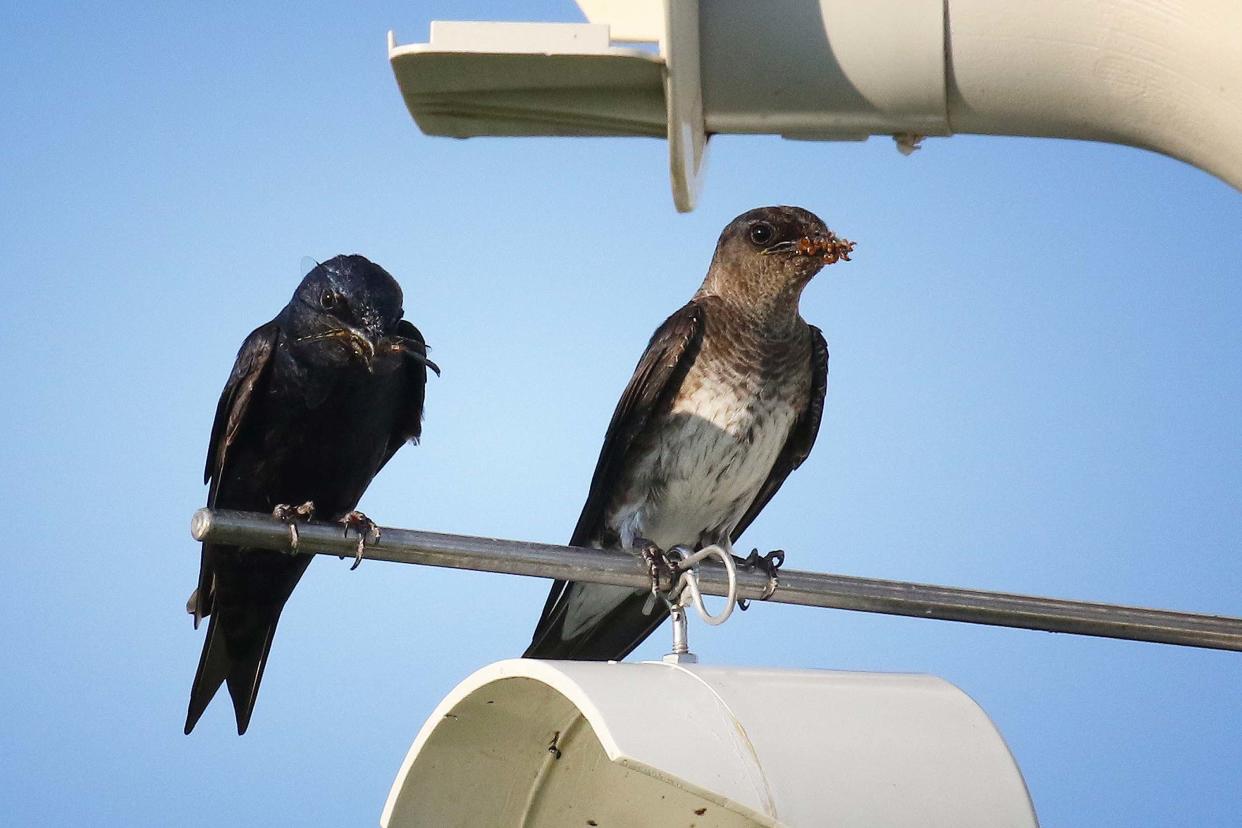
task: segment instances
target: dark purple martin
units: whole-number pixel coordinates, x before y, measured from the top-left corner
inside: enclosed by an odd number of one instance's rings
[[[360,255],[338,256],[310,270],[280,314],[245,338],[219,401],[209,443],[204,478],[209,485],[208,504],[211,508],[272,512],[290,518],[314,515],[358,528],[370,522],[353,510],[371,480],[403,444],[420,438],[427,368],[439,371],[427,358],[425,341],[417,328],[403,317],[403,292],[394,278],[383,269]],[[187,607],[196,620],[211,617],[191,692],[185,732],[189,734],[221,684],[227,683],[240,735],[248,726],[280,613],[312,557],[204,543],[198,586]]]
[[[681,544],[696,550],[715,543],[732,553],[732,545],[811,451],[820,425],[828,378],[828,349],[822,334],[798,314],[801,292],[825,264],[848,258],[852,243],[839,239],[813,214],[798,207],[766,207],[748,211],[730,223],[719,238],[707,276],[695,296],[657,329],[625,389],[608,428],[586,500],[570,545],[661,552]],[[662,603],[649,601],[651,592],[613,586],[556,581],[525,657],[594,660],[622,659],[659,626],[668,613]]]

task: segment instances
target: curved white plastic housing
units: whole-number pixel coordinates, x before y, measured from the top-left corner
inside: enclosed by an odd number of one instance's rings
[[[715,0],[701,5],[700,29],[705,123],[708,133],[776,133],[788,137],[821,140],[862,140],[869,135],[902,132],[942,135],[949,134],[945,96],[944,0],[769,0],[760,4],[748,0]]]
[[[513,659],[484,667],[454,689],[423,726],[395,780],[380,820],[383,826],[569,825],[750,826],[1036,826],[1036,821],[1020,772],[994,725],[973,701],[947,682],[930,676],[710,667],[695,665],[558,662]]]
[[[410,112],[426,133],[447,135],[610,135],[668,137],[671,177],[677,209],[693,208],[707,136],[718,133],[763,133],[810,140],[860,140],[874,134],[894,135],[908,151],[920,136],[968,133],[1089,139],[1145,147],[1195,164],[1242,190],[1242,2],[1233,0],[709,0],[579,0],[589,24],[434,23],[430,44],[397,47],[390,34],[389,56]],[[630,40],[659,42],[659,53],[611,45]]]
[[[1038,2],[998,2],[994,0],[946,0],[950,67],[948,93],[950,126],[953,132],[1073,138],[1121,143],[1151,149],[1191,163],[1242,189],[1242,4],[1236,0],[1180,0],[1171,3],[1148,0],[1042,0]]]

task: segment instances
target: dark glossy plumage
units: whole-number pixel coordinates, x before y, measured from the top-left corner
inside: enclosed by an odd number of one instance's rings
[[[818,243],[833,236],[816,216],[798,208],[759,208],[736,218],[722,234],[706,280],[690,302],[667,319],[654,334],[619,402],[608,428],[586,502],[571,540],[571,545],[626,549],[643,537],[666,549],[680,543],[697,549],[715,542],[729,548],[809,454],[819,429],[827,385],[829,351],[820,332],[803,321],[796,310],[802,289],[824,264]],[[624,658],[659,625],[668,614],[661,605],[644,614],[650,593],[623,588],[556,581],[525,656],[598,660]],[[754,234],[757,225],[764,225],[771,233]]]
[[[207,456],[204,481],[209,483],[208,505],[214,508],[270,512],[277,504],[315,503],[315,519],[338,519],[353,509],[374,476],[402,445],[420,437],[427,366],[426,347],[420,332],[402,317],[402,292],[396,281],[383,269],[361,256],[339,256],[311,270],[277,318],[253,331],[244,341],[218,404]],[[239,735],[247,729],[280,612],[312,557],[204,543],[198,587],[188,607],[196,618],[211,617],[192,689],[185,730],[188,735],[221,684],[226,682],[233,701]]]

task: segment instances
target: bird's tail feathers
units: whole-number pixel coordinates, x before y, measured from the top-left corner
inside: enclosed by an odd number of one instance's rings
[[[192,687],[184,733],[189,734],[222,684],[227,683],[234,710],[239,735],[243,735],[248,728],[281,609],[267,612],[252,607],[237,613],[217,609],[211,616],[199,665]]]
[[[654,631],[668,615],[667,609],[658,604],[646,613],[650,591],[571,582],[561,590],[559,581],[554,587],[529,647],[522,655],[527,658],[603,661],[623,659]],[[571,631],[566,628],[570,604],[595,604],[595,617],[585,625],[575,625]]]
[[[184,733],[189,735],[211,700],[230,672],[232,663],[224,638],[219,629],[218,617],[212,615],[208,628],[207,633],[196,674],[193,681]]]
[[[257,697],[260,684],[272,642],[278,616],[273,616],[260,637],[250,643],[251,645],[235,663],[227,678],[228,690],[233,702],[239,736],[243,735],[247,730]]]

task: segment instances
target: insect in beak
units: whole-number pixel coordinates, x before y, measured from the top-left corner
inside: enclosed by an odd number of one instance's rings
[[[437,364],[430,360],[426,355],[425,350],[426,346],[415,340],[398,336],[394,336],[380,341],[379,350],[392,353],[402,353],[433,371],[436,375],[440,377],[441,371]]]
[[[856,246],[854,242],[840,238],[830,231],[827,236],[803,237],[797,241],[796,251],[799,255],[820,257],[824,264],[833,264],[840,260],[850,261],[850,254]]]

